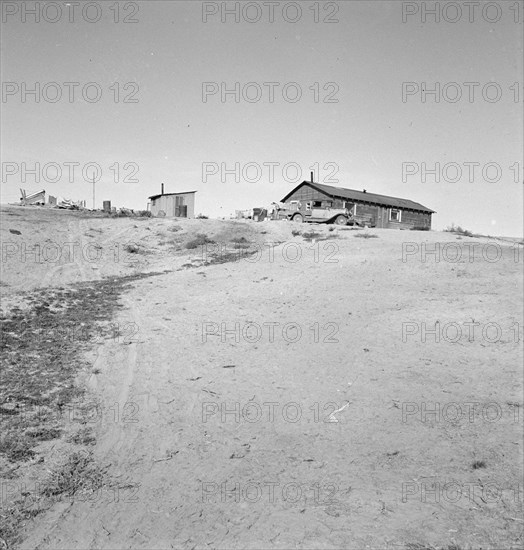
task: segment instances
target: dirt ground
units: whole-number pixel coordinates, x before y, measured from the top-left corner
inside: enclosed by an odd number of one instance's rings
[[[111,320],[122,328],[123,338],[99,340],[82,352],[89,366],[77,378],[100,408],[89,426],[97,439],[90,451],[112,481],[87,497],[56,499],[45,511],[24,522],[19,549],[276,548],[421,549],[428,548],[522,548],[523,540],[522,245],[516,241],[466,237],[450,233],[344,228],[283,222],[96,218],[72,212],[3,207],[2,214],[2,312],[24,303],[23,292],[149,272],[153,276],[137,279],[119,298],[121,306]],[[22,466],[16,479],[2,479],[3,487],[30,487],[66,452],[61,438],[40,444],[36,458]],[[2,492],[3,507],[17,491]],[[212,242],[187,249],[205,237]]]

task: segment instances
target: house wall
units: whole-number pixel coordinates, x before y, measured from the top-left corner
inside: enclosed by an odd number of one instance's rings
[[[401,214],[400,222],[390,220],[390,212],[391,208],[387,206],[377,206],[364,204],[356,202],[356,221],[380,228],[401,229],[410,229],[413,227],[426,227],[431,228],[431,214],[427,213],[402,209],[393,207],[393,210],[400,210]]]
[[[389,221],[388,224],[388,228],[406,229],[410,229],[413,227],[426,227],[431,228],[431,214],[427,213],[413,211],[407,210],[401,210],[401,222]],[[389,212],[388,214],[388,221],[389,219]]]
[[[174,195],[163,195],[151,201],[151,210],[152,216],[158,216],[160,211],[165,212],[165,216],[172,218],[176,217],[176,197],[182,197],[183,201],[183,204],[187,206],[187,218],[194,218],[195,204],[195,193],[182,193]]]
[[[375,227],[386,227],[381,223],[382,215],[382,208],[378,206],[361,203],[354,201],[356,208],[353,212],[354,212],[354,218],[360,223]]]

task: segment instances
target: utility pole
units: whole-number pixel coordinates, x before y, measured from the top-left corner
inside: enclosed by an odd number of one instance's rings
[[[95,210],[95,176],[93,172],[93,204],[92,209]]]

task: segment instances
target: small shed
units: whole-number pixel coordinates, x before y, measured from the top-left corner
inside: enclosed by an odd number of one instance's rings
[[[195,218],[195,195],[196,191],[181,192],[173,193],[164,193],[164,184],[161,185],[161,194],[150,196],[149,199],[148,210],[150,210],[152,216],[159,217],[166,217],[173,218],[177,217],[188,218]]]
[[[312,201],[314,207],[323,208],[348,208],[357,222],[373,227],[399,229],[431,229],[431,217],[434,211],[418,203],[411,200],[369,193],[365,190],[361,191],[316,183],[312,181],[304,181],[282,198],[281,202],[286,203],[293,201],[305,202]]]

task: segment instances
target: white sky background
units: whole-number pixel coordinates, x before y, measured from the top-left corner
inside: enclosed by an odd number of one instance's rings
[[[148,195],[159,193],[162,181],[167,192],[197,190],[196,211],[215,217],[280,200],[294,185],[295,172],[282,173],[283,164],[296,163],[302,167],[302,179],[309,179],[310,166],[319,163],[318,181],[327,183],[332,169],[322,169],[327,163],[338,168],[335,185],[415,200],[437,211],[433,227],[440,230],[453,222],[474,231],[495,235],[518,236],[522,233],[523,129],[523,2],[499,1],[483,15],[483,0],[475,10],[472,23],[465,5],[458,23],[446,22],[457,14],[451,8],[439,21],[422,10],[434,8],[435,2],[365,1],[319,2],[320,22],[314,23],[315,2],[301,1],[302,16],[295,24],[285,20],[280,1],[271,24],[268,3],[256,2],[263,15],[258,23],[236,22],[233,14],[221,22],[220,2],[150,1],[119,3],[119,18],[133,17],[137,23],[115,23],[114,1],[99,1],[101,20],[90,23],[82,17],[83,1],[75,9],[73,22],[69,22],[70,6],[56,1],[63,13],[56,23],[45,21],[57,13],[51,2],[17,2],[17,13],[10,15],[16,2],[2,2],[1,83],[34,88],[34,84],[58,83],[64,95],[55,103],[16,92],[2,97],[2,202],[18,202],[20,186],[31,192],[40,190],[92,204],[92,186],[82,177],[82,167],[89,162],[98,162],[103,172],[96,186],[96,206],[109,199],[116,206],[145,209]],[[241,96],[238,104],[230,94],[223,103],[219,93],[202,100],[202,82],[225,83],[229,89],[251,82],[259,83],[263,96],[251,104]],[[428,95],[424,104],[420,92],[402,100],[402,82],[426,82],[428,88],[453,82],[459,83],[463,98],[456,102]],[[225,163],[230,170],[236,164],[256,163],[263,169],[259,181],[235,180],[235,174],[202,175],[204,162]],[[402,179],[402,164],[408,162],[428,165],[458,163],[463,175],[456,183],[452,167],[438,184],[432,174],[423,183],[420,172]],[[36,183],[34,174],[21,175],[23,162],[28,169],[54,162],[62,166],[62,180],[51,182],[56,173],[52,167]],[[82,86],[95,81],[103,90],[101,99],[91,104],[82,98]],[[282,87],[291,81],[300,84],[303,96],[294,104],[282,98]],[[500,166],[500,181],[487,182],[481,169],[490,162]],[[324,103],[324,83],[337,84],[336,103]],[[138,165],[137,183],[124,182],[126,162]],[[123,87],[130,81],[138,85],[135,104],[121,101],[134,90]],[[502,94],[497,102],[483,99],[482,86],[493,82],[487,92],[492,98],[499,86]],[[40,23],[30,14],[23,15],[21,3],[29,9],[40,4]],[[72,104],[64,82],[79,82]],[[79,163],[71,183],[65,162]],[[273,104],[264,82],[277,82]],[[478,82],[472,103],[465,82]],[[467,162],[480,163],[470,183]],[[316,103],[310,85],[320,83],[320,102]],[[203,22],[203,9],[220,11]],[[336,8],[335,23],[321,22]],[[119,183],[114,183],[114,164],[120,165]],[[272,183],[267,163],[277,163]],[[403,19],[403,7],[419,11]],[[120,101],[115,103],[115,81],[120,89]],[[95,8],[89,8],[88,17],[95,18]],[[496,177],[495,169],[489,169],[486,176]],[[457,88],[447,87],[451,99]],[[289,6],[288,19],[297,12]],[[49,98],[56,90],[48,87]],[[232,9],[237,2],[225,2]]]

